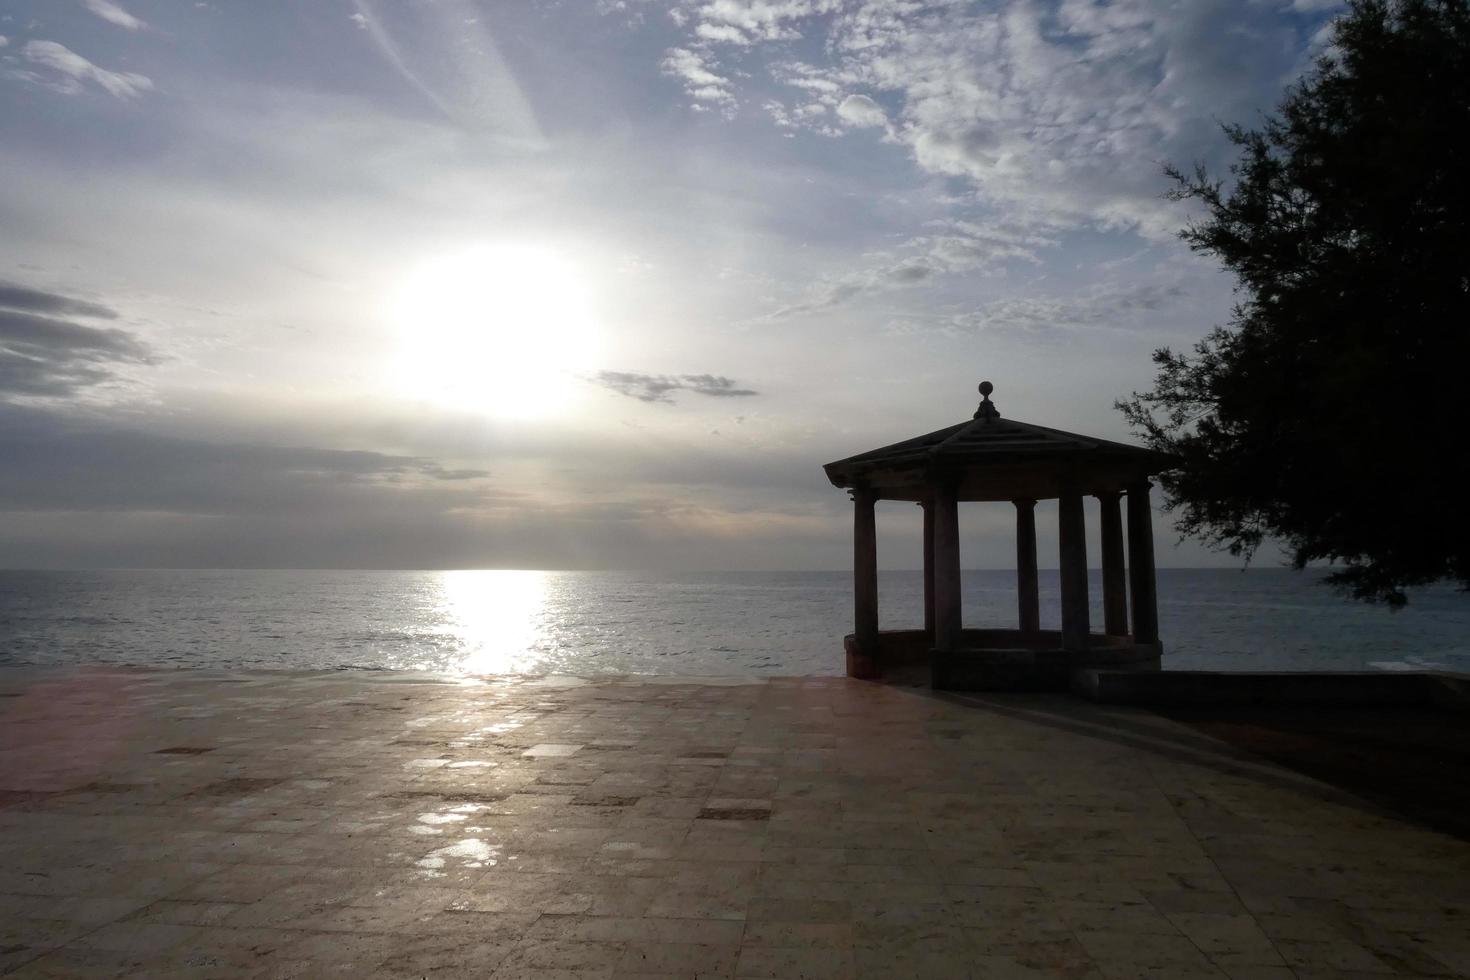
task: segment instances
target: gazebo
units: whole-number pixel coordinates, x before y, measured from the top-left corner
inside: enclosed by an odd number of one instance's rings
[[[929,664],[932,687],[957,690],[1064,689],[1074,670],[1087,667],[1158,668],[1160,659],[1149,477],[1177,464],[1176,457],[1155,451],[1002,418],[990,398],[994,387],[987,381],[978,385],[982,400],[972,420],[824,465],[830,483],[849,490],[855,505],[854,538],[855,627],[845,643],[848,676],[875,679],[902,666]],[[959,502],[1012,502],[1016,515],[1018,629],[966,629],[962,623],[958,506]],[[879,500],[913,501],[924,508],[924,630],[879,630],[875,506]],[[1061,630],[1040,628],[1035,516],[1037,500],[1058,499]],[[1099,501],[1104,631],[1095,633],[1090,626],[1084,504],[1086,495]],[[1127,564],[1121,502],[1127,498]]]

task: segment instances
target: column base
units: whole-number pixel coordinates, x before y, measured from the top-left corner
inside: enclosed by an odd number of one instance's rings
[[[863,650],[855,635],[847,635],[844,639],[844,645],[846,664],[846,674],[849,678],[868,680],[878,680],[883,676],[876,650]]]

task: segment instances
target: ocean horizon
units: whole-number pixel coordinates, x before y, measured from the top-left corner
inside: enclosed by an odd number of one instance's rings
[[[402,670],[455,674],[831,675],[843,673],[842,635],[852,630],[851,572],[647,572],[511,570],[111,569],[0,571],[0,665],[125,665],[235,669]],[[1278,568],[1157,570],[1164,666],[1175,669],[1261,670],[1470,669],[1470,604],[1450,585],[1414,590],[1404,611],[1351,602],[1319,582],[1322,573]],[[1012,626],[1016,617],[1013,569],[967,569],[963,577],[966,626]],[[879,576],[881,628],[913,628],[922,624],[922,573],[916,570],[883,570]],[[1057,572],[1040,571],[1042,627],[1056,628],[1060,621]],[[1102,622],[1100,572],[1090,572],[1093,628]]]

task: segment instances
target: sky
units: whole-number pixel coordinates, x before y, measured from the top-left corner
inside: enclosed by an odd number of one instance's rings
[[[1327,42],[1332,0],[233,0],[0,0],[0,567],[841,568],[851,563],[851,502],[824,479],[820,464],[970,418],[985,378],[1004,417],[1129,441],[1114,400],[1152,385],[1155,347],[1187,347],[1230,316],[1232,279],[1177,239],[1190,207],[1167,199],[1163,165],[1202,163],[1223,177],[1233,156],[1220,124],[1258,122]],[[962,509],[966,567],[1009,567],[1015,559],[1011,508],[976,504]],[[906,569],[921,562],[918,508],[890,502],[879,506],[881,564]],[[1155,521],[1161,566],[1235,563],[1176,536],[1163,513]],[[1042,567],[1055,564],[1055,508],[1038,513]]]

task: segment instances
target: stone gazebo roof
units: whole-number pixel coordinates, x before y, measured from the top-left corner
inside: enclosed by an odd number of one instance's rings
[[[925,501],[934,483],[947,478],[956,482],[959,501],[992,501],[1057,498],[1079,482],[1086,484],[1085,492],[1120,491],[1174,464],[1174,457],[1144,448],[1002,418],[989,397],[993,388],[988,382],[981,384],[982,401],[973,419],[824,465],[829,482],[840,488],[866,487],[876,491],[883,499]]]

